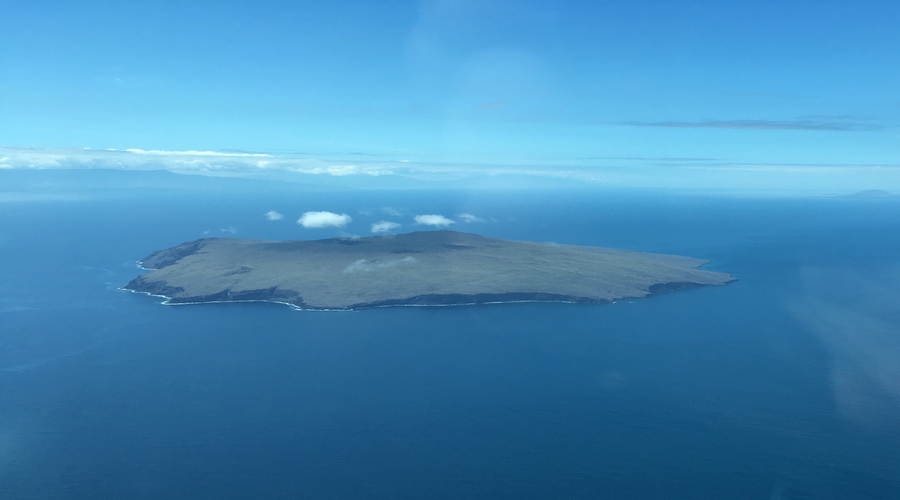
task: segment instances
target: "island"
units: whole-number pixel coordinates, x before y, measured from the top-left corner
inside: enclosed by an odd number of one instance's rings
[[[723,285],[736,280],[729,274],[698,269],[708,261],[685,257],[587,246],[506,240],[447,230],[355,238],[278,241],[226,238],[205,238],[157,251],[139,262],[148,272],[130,281],[123,289],[167,298],[166,304],[247,301],[281,302],[302,309],[345,310],[398,305],[452,305],[531,301],[608,303],[621,299],[645,297],[667,291],[711,285]]]

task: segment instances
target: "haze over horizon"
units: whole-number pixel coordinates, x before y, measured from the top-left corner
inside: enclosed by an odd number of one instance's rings
[[[877,188],[900,190],[900,66],[894,63],[900,46],[895,30],[900,7],[894,2],[755,2],[733,3],[656,1],[600,4],[589,2],[423,1],[374,6],[363,2],[254,3],[242,1],[183,5],[99,2],[83,5],[38,2],[9,4],[0,23],[7,43],[0,45],[3,81],[0,85],[0,168],[161,168],[175,171],[220,172],[272,170],[342,176],[369,174],[438,178],[481,177],[508,174],[588,180],[598,185],[727,189],[849,191]],[[124,151],[111,160],[102,151]]]

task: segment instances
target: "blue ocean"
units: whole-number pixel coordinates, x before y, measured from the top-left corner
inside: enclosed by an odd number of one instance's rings
[[[145,185],[60,191],[39,178],[16,178],[28,193],[0,200],[0,499],[541,499],[900,499],[900,202],[894,199],[814,198],[747,198],[643,191],[303,190],[216,179],[165,188],[148,174]],[[385,308],[350,312],[299,311],[277,304],[249,303],[164,306],[155,298],[118,289],[142,272],[134,263],[153,251],[206,236],[304,240],[367,233],[372,221],[395,220],[411,231],[412,214],[473,214],[485,220],[452,227],[493,237],[613,247],[710,259],[709,269],[734,274],[736,283],[607,304],[524,303],[478,306]],[[293,222],[308,209],[351,214],[353,222],[343,229],[306,230]],[[274,209],[286,216],[271,222],[262,215]]]

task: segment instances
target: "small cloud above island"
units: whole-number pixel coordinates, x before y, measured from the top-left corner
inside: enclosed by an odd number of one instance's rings
[[[386,215],[393,216],[397,217],[401,215],[401,213],[396,209],[392,207],[382,207],[380,211]]]
[[[416,224],[433,226],[436,227],[445,227],[456,223],[455,221],[447,218],[441,215],[433,214],[427,214],[423,215],[417,215],[413,218]]]
[[[297,223],[306,228],[343,227],[353,220],[348,214],[340,214],[324,211],[312,211],[303,213],[301,217],[298,219]]]
[[[268,221],[275,221],[283,219],[283,214],[280,213],[276,211],[272,210],[264,214]]]
[[[402,226],[398,223],[389,221],[379,221],[371,224],[371,233],[383,233],[391,231],[397,229]]]
[[[485,222],[485,219],[476,216],[468,213],[462,213],[457,216],[460,220],[466,223],[481,223]]]

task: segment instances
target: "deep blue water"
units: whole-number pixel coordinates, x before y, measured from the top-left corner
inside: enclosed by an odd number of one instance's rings
[[[605,193],[400,193],[194,192],[187,190],[63,201],[0,202],[0,499],[396,498],[900,499],[900,203],[887,200],[758,200]],[[597,245],[688,255],[713,260],[710,269],[728,271],[741,280],[729,286],[685,291],[608,305],[524,304],[436,308],[394,308],[352,312],[308,312],[270,304],[160,305],[158,299],[116,290],[139,273],[133,262],[154,250],[233,227],[244,238],[313,238],[337,236],[337,230],[306,231],[292,222],[303,211],[322,209],[352,214],[350,233],[365,234],[368,223],[381,219],[408,221],[412,213],[471,213],[494,221],[455,228],[498,237]],[[267,222],[261,215],[272,208],[287,214],[282,222]],[[377,213],[385,205],[407,214],[394,218]]]

